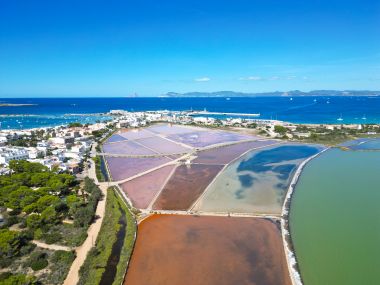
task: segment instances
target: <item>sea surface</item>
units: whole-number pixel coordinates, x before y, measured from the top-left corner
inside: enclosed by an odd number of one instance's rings
[[[59,125],[79,121],[85,123],[108,119],[110,117],[100,116],[91,116],[87,114],[102,113],[117,109],[132,111],[163,110],[204,110],[216,112],[237,113],[260,113],[260,119],[274,119],[291,122],[298,123],[380,123],[380,97],[316,97],[306,96],[304,97],[236,97],[226,98],[222,97],[214,98],[209,97],[201,98],[172,98],[152,97],[122,98],[21,98],[6,98],[0,99],[0,103],[27,104],[37,104],[32,106],[26,106],[0,107],[0,120],[2,129],[17,129]],[[20,116],[5,116],[16,114]]]
[[[361,284],[372,285],[379,284],[380,276],[380,249],[379,245],[380,237],[380,191],[379,184],[380,152],[376,151],[352,150],[345,151],[338,149],[331,149],[310,162],[305,168],[296,187],[292,200],[290,214],[290,228],[293,242],[301,274],[305,285],[333,284],[338,285],[354,285]]]

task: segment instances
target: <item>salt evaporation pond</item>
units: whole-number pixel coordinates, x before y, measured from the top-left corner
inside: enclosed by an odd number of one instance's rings
[[[261,284],[272,285],[291,285],[279,228],[275,222],[266,219],[256,218],[242,218],[207,216],[163,215],[154,215],[139,223],[137,240],[125,279],[124,285],[178,285],[187,284],[198,285],[204,284],[211,285],[257,285]]]
[[[276,215],[280,214],[283,202],[292,177],[300,163],[309,157],[316,154],[321,150],[320,146],[313,145],[287,144],[249,152],[228,166],[207,189],[205,194],[197,204],[194,209],[199,211],[210,212],[228,212],[245,213],[272,214]]]
[[[219,165],[207,165],[193,164],[191,165],[180,165],[173,174],[158,197],[153,206],[153,209],[164,210],[187,210],[203,192],[217,174],[223,167]]]
[[[290,214],[290,227],[292,239],[304,284],[309,285],[331,284],[338,285],[355,285],[359,284],[374,285],[380,283],[380,208],[379,204],[380,200],[380,152],[370,151],[344,151],[337,149],[333,149],[326,152],[309,163],[305,168],[296,187],[292,200]]]

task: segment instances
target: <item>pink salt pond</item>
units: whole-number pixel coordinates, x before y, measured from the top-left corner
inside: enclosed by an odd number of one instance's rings
[[[146,138],[137,140],[138,143],[156,152],[163,154],[171,154],[186,153],[191,151],[191,148],[183,146],[177,143],[171,141],[167,139],[156,136],[154,137]]]
[[[112,180],[117,181],[123,180],[132,177],[136,175],[172,161],[172,160],[166,157],[137,158],[130,158],[116,157],[106,156],[106,160],[111,174]]]
[[[106,144],[103,145],[103,149],[104,153],[110,154],[131,155],[151,155],[156,154],[158,153],[137,143],[133,141],[124,141],[122,142],[118,142]]]
[[[147,128],[147,130],[148,130],[155,133],[165,135],[174,134],[178,134],[192,132],[197,129],[195,128],[182,126],[166,124],[157,124],[159,125],[154,125]]]
[[[272,140],[268,140],[264,141],[255,141],[243,142],[231,145],[215,148],[208,150],[201,151],[197,153],[197,158],[192,163],[215,164],[228,164],[233,160],[237,158],[249,150],[263,147],[271,145],[279,142]]]
[[[149,173],[126,182],[120,185],[123,190],[128,196],[136,208],[144,209],[148,207],[152,200],[160,190],[161,190],[169,176],[172,172],[175,166],[173,165],[169,165],[156,170]]]
[[[255,137],[231,132],[221,131],[204,130],[200,131],[196,131],[188,133],[180,134],[174,134],[167,136],[174,141],[180,142],[194,147],[204,147],[216,144],[246,140],[255,139]]]

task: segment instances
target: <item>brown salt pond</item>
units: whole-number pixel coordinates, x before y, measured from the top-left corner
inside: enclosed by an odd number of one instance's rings
[[[220,165],[208,165],[194,164],[190,165],[179,165],[170,179],[164,187],[163,190],[153,205],[153,209],[170,210],[187,210],[203,192],[209,184],[223,167]]]
[[[245,285],[251,284],[256,285],[291,285],[288,273],[280,232],[277,225],[273,221],[257,218],[240,218],[226,217],[166,215],[153,215],[142,222],[138,228],[138,237],[124,284],[129,285],[175,285],[179,284],[200,285],[206,284],[211,285],[228,285],[232,284]]]
[[[150,203],[155,196],[162,188],[164,184],[173,170],[175,166],[173,165],[169,165],[156,170],[149,173],[126,182],[120,185],[122,189],[127,195],[131,200],[133,204],[136,208],[147,208]]]
[[[200,151],[197,155],[199,156],[192,162],[196,163],[213,164],[227,164],[249,150],[262,147],[271,145],[278,142],[274,140],[262,140],[260,141],[256,141],[244,142],[226,146],[203,151]]]

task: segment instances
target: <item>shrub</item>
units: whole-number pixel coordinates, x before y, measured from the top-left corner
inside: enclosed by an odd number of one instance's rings
[[[30,256],[27,262],[27,266],[31,268],[32,268],[33,271],[38,271],[47,267],[48,265],[47,254],[42,252],[33,252]]]
[[[43,240],[48,244],[53,244],[58,242],[62,240],[62,236],[59,232],[55,231],[47,233],[45,233],[43,235]]]
[[[38,284],[40,283],[36,282],[36,278],[32,276],[28,276],[24,274],[14,274],[7,272],[5,272],[0,274],[0,283],[6,285],[33,285]]]

